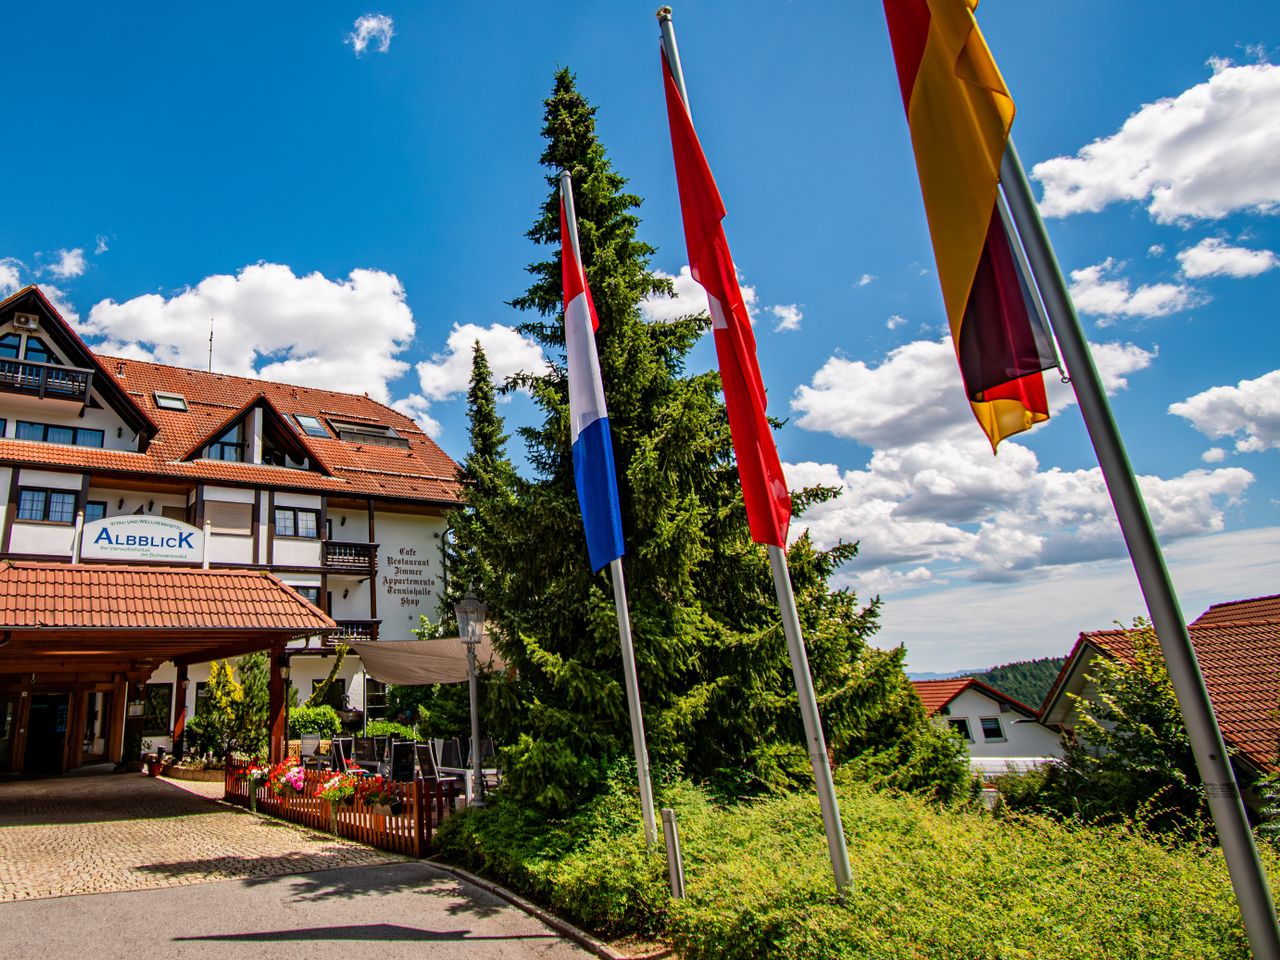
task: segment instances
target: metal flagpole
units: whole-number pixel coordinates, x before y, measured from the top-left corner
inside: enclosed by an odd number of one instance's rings
[[[653,849],[656,843],[655,812],[643,719],[637,678],[628,607],[621,557],[610,561],[610,566],[622,651],[624,675],[635,757],[637,765],[645,838],[647,849]]]
[[[1256,960],[1280,960],[1280,936],[1270,888],[1251,833],[1235,777],[1156,535],[1056,258],[1014,144],[1010,138],[1001,162],[1002,186],[1055,333],[1124,536],[1179,703],[1241,913],[1250,948]]]
[[[800,707],[808,752],[811,760],[837,892],[843,897],[851,882],[852,873],[822,727],[785,554],[780,546],[769,544],[767,548]],[[686,110],[691,112],[673,27],[671,7],[663,6],[657,12],[665,57]]]

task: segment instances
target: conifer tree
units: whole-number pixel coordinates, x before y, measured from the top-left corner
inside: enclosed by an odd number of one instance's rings
[[[734,789],[780,788],[811,777],[765,549],[750,540],[717,373],[687,373],[686,356],[710,325],[705,313],[659,324],[646,322],[639,307],[645,298],[670,292],[670,283],[648,269],[653,248],[637,238],[639,197],[628,193],[595,134],[595,109],[578,93],[572,73],[561,69],[545,107],[543,164],[550,192],[528,237],[550,249],[551,257],[528,267],[534,282],[512,305],[535,314],[519,328],[542,345],[553,362],[549,373],[514,376],[507,387],[527,389],[543,415],[542,423],[519,430],[535,475],[526,480],[505,472],[492,489],[472,481],[466,493],[476,519],[457,527],[457,549],[479,578],[502,651],[515,672],[489,686],[497,733],[506,744],[507,788],[518,797],[549,810],[564,809],[599,780],[610,761],[630,752],[617,629],[609,577],[591,573],[573,480],[562,316],[558,176],[566,168],[573,177],[582,256],[599,319],[597,343],[618,469],[630,604],[641,693],[654,766],[676,768]],[[877,627],[877,603],[861,609],[852,593],[829,590],[828,576],[855,551],[848,545],[822,553],[804,537],[791,547],[790,563],[829,743],[837,758],[890,749],[929,728],[922,708],[901,671],[901,651],[873,651],[865,642]],[[473,398],[473,460],[478,450],[477,417],[487,424],[486,443],[503,431],[482,391]],[[813,491],[798,498],[797,510],[830,492]]]

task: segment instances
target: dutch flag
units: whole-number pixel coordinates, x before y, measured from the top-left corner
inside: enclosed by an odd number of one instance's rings
[[[565,170],[561,175],[561,220],[565,331],[574,475],[586,536],[591,566],[597,573],[624,553],[620,512],[610,431],[594,335],[598,322],[581,261],[570,174]]]

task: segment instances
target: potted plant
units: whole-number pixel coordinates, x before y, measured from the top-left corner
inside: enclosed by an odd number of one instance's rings
[[[317,789],[316,795],[328,805],[331,832],[337,832],[337,809],[339,805],[349,806],[353,804],[357,788],[364,776],[363,771],[353,764],[345,771],[334,773]]]
[[[255,761],[244,771],[243,778],[248,785],[250,812],[257,812],[257,792],[260,786],[267,781],[270,775],[270,771]]]
[[[381,776],[368,778],[368,787],[361,795],[363,802],[374,814],[385,816],[396,814],[400,812],[403,806],[402,802],[397,794],[393,790],[389,781],[385,781]]]

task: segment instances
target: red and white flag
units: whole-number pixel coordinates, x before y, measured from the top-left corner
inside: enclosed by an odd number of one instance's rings
[[[751,534],[754,541],[785,548],[792,504],[766,414],[766,396],[758,365],[755,340],[721,222],[726,211],[664,52],[663,67],[669,123],[691,273],[707,293],[728,417]]]

